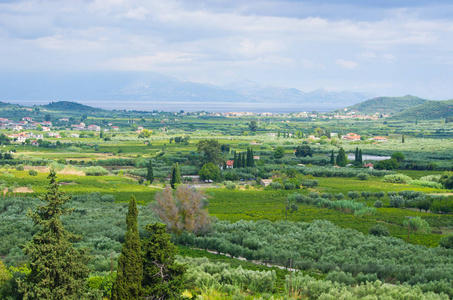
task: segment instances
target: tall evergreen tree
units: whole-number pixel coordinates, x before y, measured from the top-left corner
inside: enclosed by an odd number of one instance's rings
[[[281,130],[279,128],[278,131],[277,137],[280,137],[281,133]]]
[[[334,150],[331,151],[330,163],[331,165],[335,165],[335,161]]]
[[[246,163],[246,166],[248,167],[252,166],[251,165],[250,155],[251,155],[249,147],[247,147]]]
[[[346,166],[348,162],[346,154],[343,148],[341,147],[339,151],[339,153],[337,157],[337,165],[341,167],[345,167]]]
[[[151,184],[154,180],[154,175],[152,163],[152,160],[151,157],[147,166],[147,173],[146,180],[148,180]]]
[[[126,218],[127,232],[126,230],[125,241],[122,246],[121,254],[118,261],[117,277],[113,287],[112,296],[112,300],[125,300],[140,299],[141,293],[141,285],[143,269],[142,265],[141,248],[137,223],[138,211],[135,197],[131,196],[128,212]]]
[[[144,228],[152,235],[142,242],[143,255],[143,278],[142,283],[144,299],[180,299],[181,293],[184,286],[183,275],[185,271],[185,267],[176,263],[175,256],[177,253],[177,247],[171,241],[171,235],[166,232],[166,225],[161,223],[149,224]]]
[[[355,162],[358,162],[359,156],[359,151],[358,147],[356,147],[355,152],[355,160],[354,158]]]
[[[233,168],[234,169],[238,167],[238,158],[237,153],[238,152],[234,151],[234,155]]]
[[[177,163],[173,165],[172,171],[170,179],[170,184],[173,189],[175,189],[177,184],[179,184],[182,182],[181,175],[179,167],[179,163]]]
[[[250,158],[251,156],[250,163],[250,167],[254,167],[255,166],[254,161],[254,155],[253,150],[254,149],[250,148]]]
[[[361,149],[359,150],[358,159],[359,163],[362,164],[363,162],[362,153]]]
[[[72,241],[77,237],[64,229],[60,217],[68,214],[72,211],[64,206],[71,199],[59,190],[59,184],[56,178],[56,173],[52,170],[48,177],[50,181],[47,189],[47,193],[40,197],[46,204],[37,207],[35,211],[31,211],[27,214],[33,221],[35,225],[40,227],[39,231],[35,233],[30,242],[25,245],[24,252],[28,255],[31,272],[24,280],[19,282],[19,290],[24,293],[24,299],[53,299],[57,300],[70,299],[86,299],[86,281],[90,272],[86,266],[89,260],[87,249],[74,249]]]
[[[176,184],[180,184],[182,183],[182,179],[180,169],[179,164],[177,161],[175,168],[175,179],[174,183]]]
[[[402,138],[402,143],[405,143],[405,136],[403,133]]]
[[[242,167],[247,167],[246,161],[246,157],[245,153],[242,153]]]

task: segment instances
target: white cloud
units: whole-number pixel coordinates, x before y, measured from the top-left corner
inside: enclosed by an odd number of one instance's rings
[[[334,62],[339,66],[342,67],[342,68],[351,70],[355,68],[359,65],[357,62],[342,59],[338,59]]]

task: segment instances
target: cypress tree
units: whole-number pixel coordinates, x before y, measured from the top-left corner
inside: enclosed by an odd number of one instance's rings
[[[246,161],[246,157],[245,153],[242,153],[242,167],[247,167]]]
[[[251,160],[250,167],[254,167],[254,155],[253,150],[251,147],[250,152]]]
[[[142,294],[145,299],[179,299],[184,286],[183,275],[185,271],[185,267],[176,263],[175,256],[177,253],[177,247],[171,241],[171,235],[166,232],[166,225],[161,223],[149,224],[144,228],[152,235],[142,242],[143,255],[143,278],[142,282],[143,292]]]
[[[152,163],[152,159],[150,158],[147,168],[147,173],[146,180],[150,181],[151,184],[154,180],[154,176]]]
[[[278,132],[277,137],[280,137],[281,133],[280,129],[278,129]]]
[[[359,150],[358,159],[360,164],[364,163],[363,162],[362,156],[362,152],[363,151]]]
[[[33,235],[32,240],[24,246],[24,252],[28,255],[31,272],[24,280],[19,282],[19,289],[24,295],[24,299],[53,299],[57,300],[70,299],[86,299],[86,281],[89,275],[89,271],[86,265],[89,260],[87,249],[74,249],[71,241],[77,237],[65,230],[60,219],[61,216],[69,214],[72,211],[64,206],[71,199],[59,190],[59,184],[56,179],[56,173],[52,170],[48,177],[50,181],[47,189],[47,193],[40,197],[46,204],[37,207],[35,211],[30,211],[27,215],[33,220],[34,224],[40,227],[39,231]]]
[[[359,156],[359,151],[358,147],[356,147],[355,152],[355,160],[354,158],[355,162],[358,162]]]
[[[175,165],[173,165],[171,174],[170,179],[170,184],[173,189],[175,189],[175,176],[176,174]]]
[[[330,162],[331,165],[335,165],[335,159],[334,152],[332,149],[331,153]]]
[[[238,167],[238,158],[237,153],[235,150],[234,154],[233,169]]]
[[[402,138],[402,143],[405,143],[405,136],[403,133]]]
[[[137,223],[138,211],[135,197],[131,196],[128,212],[126,218],[127,231],[125,237],[125,244],[123,242],[121,254],[118,260],[118,266],[116,282],[114,284],[112,292],[112,300],[125,300],[140,299],[141,293],[141,285],[143,269],[142,265],[141,248]]]
[[[343,148],[341,147],[339,151],[339,153],[337,157],[337,165],[343,167],[345,167],[347,165],[348,161],[346,155],[346,154]]]
[[[178,161],[176,164],[175,171],[175,179],[174,183],[176,184],[180,184],[182,183],[182,179],[180,169]]]

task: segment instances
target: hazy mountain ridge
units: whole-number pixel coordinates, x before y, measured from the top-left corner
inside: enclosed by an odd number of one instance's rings
[[[124,72],[101,72],[97,73],[65,73],[61,74],[53,73],[43,74],[39,73],[19,74],[0,74],[0,99],[7,102],[26,101],[70,101],[83,102],[99,100],[110,101],[142,101],[146,102],[155,101],[190,102],[233,102],[253,103],[257,102],[278,103],[317,104],[333,109],[342,107],[360,102],[370,98],[370,94],[345,91],[341,92],[333,92],[322,89],[306,92],[297,89],[262,85],[246,80],[223,86],[192,82],[179,80],[168,76],[156,73]]]

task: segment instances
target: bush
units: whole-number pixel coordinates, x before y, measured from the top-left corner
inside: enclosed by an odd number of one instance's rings
[[[390,196],[390,201],[389,203],[390,207],[400,208],[401,207],[404,205],[404,198],[401,196]]]
[[[345,198],[345,196],[341,193],[339,193],[335,195],[335,197],[337,200],[341,200]]]
[[[453,249],[453,234],[451,234],[444,236],[439,242],[440,246],[449,249]]]
[[[30,169],[28,172],[30,176],[37,176],[38,172],[36,170]]]
[[[283,187],[283,185],[281,183],[277,182],[273,182],[269,185],[272,189],[276,190],[284,188]]]
[[[358,173],[356,177],[360,180],[368,180],[371,176],[369,174],[365,173]]]
[[[85,174],[88,176],[103,176],[108,174],[108,172],[105,168],[98,166],[92,166],[94,167],[89,167],[84,170]]]
[[[381,201],[377,200],[376,202],[375,200],[374,207],[376,208],[380,208],[384,205],[383,204]]]
[[[307,187],[315,187],[319,185],[319,184],[318,180],[306,180],[302,182],[302,186]]]
[[[296,188],[295,184],[291,182],[288,182],[284,184],[285,191],[286,190],[294,190]]]
[[[23,171],[24,170],[24,166],[21,164],[17,165],[16,165],[15,169],[18,171]]]
[[[226,188],[232,190],[236,188],[236,185],[232,182],[230,181],[226,183],[225,186]]]
[[[356,199],[360,197],[360,194],[356,191],[349,191],[347,194],[347,196],[351,199]]]
[[[389,230],[386,226],[379,224],[378,224],[369,228],[369,234],[376,236],[390,236],[390,232]]]
[[[385,175],[383,179],[384,182],[395,183],[400,183],[404,184],[407,183],[412,180],[412,178],[406,175],[402,174],[393,174],[389,175]]]

